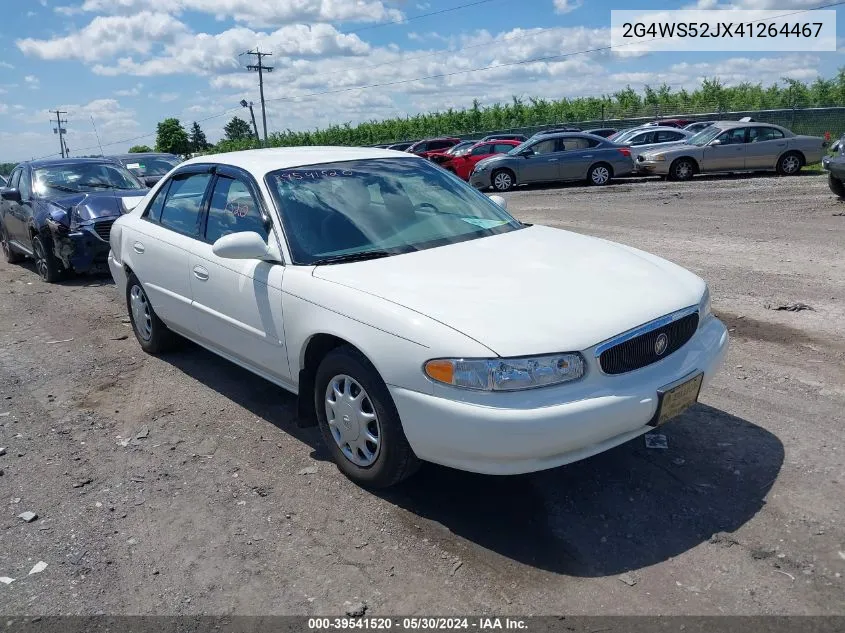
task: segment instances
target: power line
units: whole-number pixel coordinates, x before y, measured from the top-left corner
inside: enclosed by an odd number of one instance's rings
[[[329,90],[288,97],[281,97],[269,99],[266,101],[292,101],[317,96],[342,93],[379,87],[384,87],[398,85],[431,79],[437,79],[501,68],[512,67],[531,63],[561,59],[575,56],[616,49],[656,40],[661,38],[655,37],[617,45],[610,45],[561,54],[544,56],[518,61],[480,67],[399,80]],[[761,19],[753,22],[762,22],[808,12],[812,9],[805,9]],[[816,10],[833,7],[845,4],[845,0],[828,4],[811,10]],[[396,63],[404,63],[404,59]]]
[[[361,27],[340,33],[346,35],[397,24],[405,24],[409,22],[428,17],[456,11],[467,8],[496,1],[498,0],[476,0],[476,1],[457,6],[416,15],[409,18],[405,18]]]
[[[267,144],[267,120],[265,104],[263,77],[263,72],[273,72],[274,66],[266,66],[262,64],[262,57],[272,56],[272,53],[263,53],[257,47],[255,51],[248,51],[244,54],[257,57],[257,64],[246,65],[249,71],[257,71],[259,77],[260,99],[262,112],[264,143]]]

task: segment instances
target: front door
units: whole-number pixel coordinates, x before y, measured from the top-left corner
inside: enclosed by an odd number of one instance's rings
[[[284,338],[281,286],[285,268],[281,263],[256,260],[241,260],[221,258],[213,253],[213,245],[216,240],[231,233],[252,231],[266,240],[276,240],[276,236],[265,220],[267,216],[259,202],[261,193],[243,177],[219,167],[205,222],[203,240],[194,244],[190,267],[191,271],[197,336],[206,344],[278,379],[290,381],[290,372]]]
[[[703,149],[702,171],[722,171],[741,170],[745,169],[746,151],[746,127],[729,129],[713,139],[720,142],[714,145],[713,142]]]
[[[558,139],[552,138],[539,141],[529,148],[534,152],[524,157],[519,164],[519,182],[524,183],[550,181],[558,180],[560,176],[560,155],[558,151]]]

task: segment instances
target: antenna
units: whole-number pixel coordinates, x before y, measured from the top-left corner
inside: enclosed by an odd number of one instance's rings
[[[99,148],[101,153],[101,156],[104,156],[103,148],[101,144],[99,135],[98,134],[93,115],[90,116],[90,117],[93,129],[94,129],[95,135],[97,139]]]

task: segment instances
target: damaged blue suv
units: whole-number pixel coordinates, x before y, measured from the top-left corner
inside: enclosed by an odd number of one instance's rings
[[[34,259],[36,271],[45,282],[57,282],[69,271],[81,273],[104,269],[108,255],[110,230],[115,219],[135,206],[148,191],[143,184],[126,168],[107,159],[69,159],[27,161],[16,166],[5,187],[0,188],[0,244],[6,261],[13,264],[27,256]]]

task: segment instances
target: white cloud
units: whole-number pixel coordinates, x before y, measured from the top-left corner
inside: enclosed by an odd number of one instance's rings
[[[284,57],[313,58],[332,56],[364,55],[370,47],[356,35],[341,33],[332,26],[324,24],[310,25],[288,25],[269,33],[259,32],[243,27],[236,27],[215,35],[200,33],[180,36],[166,46],[162,55],[141,61],[128,57],[118,59],[116,65],[97,64],[93,66],[93,72],[103,75],[129,74],[143,76],[178,74],[200,74],[244,72],[247,58],[238,58],[241,53],[256,46],[263,50],[272,51],[274,56],[264,63],[284,62]]]
[[[129,89],[123,89],[115,91],[115,96],[124,97],[134,97],[139,95],[143,87],[143,83],[137,83],[135,86]]]
[[[150,93],[149,97],[154,98],[163,103],[167,103],[172,102],[178,99],[181,95],[176,92],[166,92],[162,93]]]
[[[0,114],[5,114],[8,110],[9,109],[7,104],[0,102]]]
[[[555,13],[563,14],[568,13],[574,11],[582,6],[584,0],[554,0]]]
[[[813,9],[830,4],[830,0],[733,0],[729,2],[719,2],[719,0],[699,0],[690,8],[707,9],[735,9],[758,10],[802,10]]]
[[[24,78],[25,85],[34,90],[38,89],[40,86],[40,80],[36,76],[32,75],[26,75]]]
[[[278,0],[274,1],[238,0],[170,0],[166,3],[161,2],[161,9],[173,13],[192,11],[210,14],[222,19],[230,18],[254,27],[276,26],[304,22],[377,22],[399,20],[404,16],[399,10],[390,8],[381,0]],[[150,0],[85,0],[81,7],[83,11],[131,14],[144,9],[150,5]]]
[[[16,44],[23,53],[44,59],[55,60],[76,59],[92,62],[123,52],[149,53],[154,43],[165,43],[173,41],[176,36],[187,32],[187,27],[170,15],[144,11],[131,16],[96,17],[86,26],[80,30],[66,36],[45,40],[30,38],[17,40]]]
[[[0,61],[0,68],[13,69],[15,68],[15,66],[9,63],[4,61]]]

